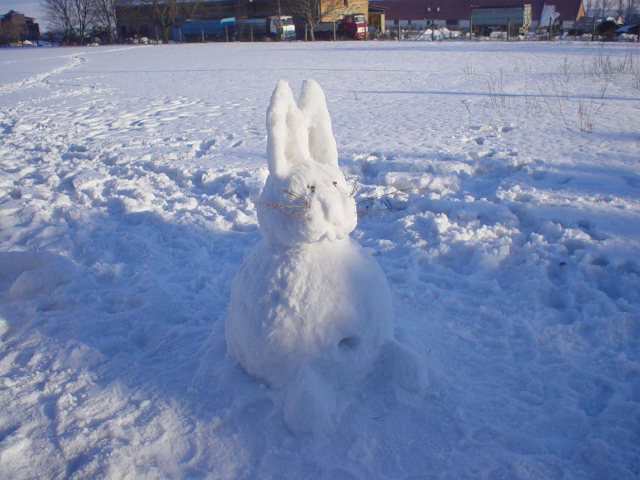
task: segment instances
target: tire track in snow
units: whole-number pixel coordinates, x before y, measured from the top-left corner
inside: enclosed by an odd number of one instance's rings
[[[85,62],[85,58],[78,55],[79,54],[69,55],[70,60],[62,66],[46,72],[40,73],[23,80],[0,86],[0,95],[11,93],[18,90],[40,86],[48,87],[47,79],[68,70],[78,67]]]

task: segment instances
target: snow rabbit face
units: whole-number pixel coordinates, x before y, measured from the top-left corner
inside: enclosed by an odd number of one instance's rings
[[[314,80],[305,80],[298,104],[294,100],[292,92],[287,82],[281,80],[273,93],[267,115],[269,176],[265,184],[257,210],[260,228],[268,243],[288,246],[311,243],[323,240],[335,241],[346,237],[355,227],[357,222],[356,205],[338,165],[338,157],[336,143],[332,133],[331,122],[322,90]]]

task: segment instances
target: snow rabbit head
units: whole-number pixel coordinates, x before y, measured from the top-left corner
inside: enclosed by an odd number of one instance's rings
[[[312,243],[323,240],[335,241],[347,237],[357,224],[356,205],[338,165],[338,154],[323,91],[314,80],[305,80],[297,105],[287,81],[281,80],[272,95],[267,117],[268,144],[267,149],[269,173],[257,209],[260,228],[267,242],[287,246]]]

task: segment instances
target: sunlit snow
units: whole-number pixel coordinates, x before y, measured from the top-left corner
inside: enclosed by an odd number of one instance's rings
[[[636,44],[454,41],[226,44],[2,49],[0,58],[0,478],[147,479],[155,478],[268,479],[483,479],[632,479],[640,476],[640,60]],[[300,340],[319,348],[319,335],[292,340],[294,362],[266,353],[266,373],[246,371],[228,351],[224,333],[234,276],[262,248],[261,264],[303,270],[299,286],[334,317],[350,308],[386,318],[392,306],[394,328],[378,338],[394,337],[404,357],[376,343],[353,361],[338,375],[339,357],[303,357]],[[281,214],[283,199],[260,197],[273,159],[266,116],[273,88],[284,78],[296,97],[308,77],[323,87],[340,167],[317,167],[354,201],[358,224],[332,224],[334,243],[361,253],[315,249],[311,257],[291,256],[292,223],[258,225],[258,213],[318,228],[301,234],[303,251],[328,225]],[[237,293],[249,303],[254,286],[277,309],[280,291],[266,287],[274,271],[259,267]],[[309,290],[313,269],[349,272],[359,255],[368,259],[362,273],[336,276],[332,288]],[[429,382],[421,389],[410,389],[410,379],[397,375],[423,363]],[[331,333],[328,338],[351,351],[353,329]],[[299,377],[292,383],[269,378],[278,364]],[[248,354],[258,364],[263,349]],[[377,337],[360,324],[359,333]],[[302,292],[295,307],[304,309]]]

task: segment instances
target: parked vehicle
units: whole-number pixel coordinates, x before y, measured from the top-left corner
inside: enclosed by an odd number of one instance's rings
[[[347,33],[349,37],[358,40],[363,39],[367,39],[368,35],[368,25],[364,14],[349,14],[344,16],[342,24],[343,31]]]
[[[235,17],[222,18],[203,20],[188,20],[173,28],[172,35],[174,40],[184,42],[201,42],[215,40],[228,40],[234,38],[236,26],[236,21]]]
[[[314,34],[320,37],[333,38],[334,33],[337,38],[349,38],[359,40],[368,38],[368,25],[364,14],[347,14],[341,19],[335,22],[323,22],[318,24],[314,29]]]
[[[294,24],[291,16],[271,16],[264,18],[254,18],[236,19],[236,33],[240,39],[260,39],[269,38],[283,40],[292,40],[296,39],[296,33]]]

